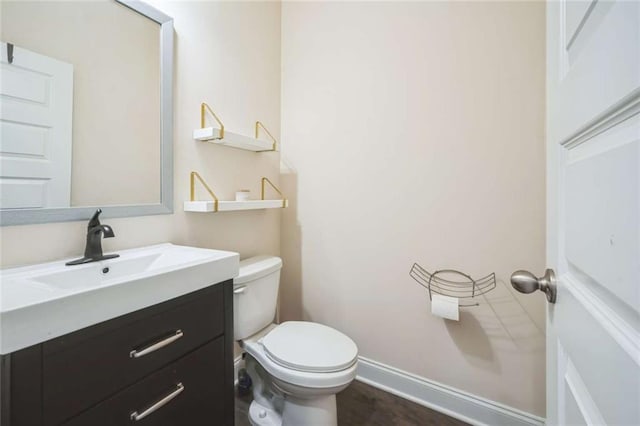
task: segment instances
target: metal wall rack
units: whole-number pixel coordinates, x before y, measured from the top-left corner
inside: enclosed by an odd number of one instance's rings
[[[410,271],[410,276],[419,284],[428,290],[430,301],[433,293],[460,299],[460,307],[470,307],[479,305],[475,298],[492,290],[496,287],[496,282],[495,273],[490,274],[477,280],[466,274],[457,270],[447,269],[437,270],[431,273],[421,267],[418,263],[414,263]]]

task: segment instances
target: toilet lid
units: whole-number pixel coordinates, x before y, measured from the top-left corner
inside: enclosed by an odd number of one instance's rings
[[[344,370],[355,362],[357,355],[357,346],[349,337],[327,326],[311,322],[304,322],[293,321],[283,323],[271,331],[262,339],[262,343],[268,356],[275,362],[285,367],[301,371],[314,372],[332,372]]]

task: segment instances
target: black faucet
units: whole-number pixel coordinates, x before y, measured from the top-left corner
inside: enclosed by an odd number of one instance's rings
[[[98,208],[88,223],[87,232],[85,252],[83,257],[66,263],[66,265],[75,265],[98,261],[119,257],[119,255],[117,254],[104,255],[102,250],[101,241],[101,237],[110,238],[116,236],[110,226],[101,224],[99,220],[99,216],[102,212],[102,210]]]

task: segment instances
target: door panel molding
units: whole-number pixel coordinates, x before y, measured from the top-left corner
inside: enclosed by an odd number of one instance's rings
[[[626,97],[622,99],[582,126],[576,131],[565,139],[561,140],[560,144],[566,148],[571,149],[595,137],[611,128],[640,113],[640,87]]]
[[[588,425],[605,425],[607,424],[599,410],[580,375],[570,359],[567,361],[565,375],[565,381],[573,397],[579,408],[581,414]]]
[[[593,10],[598,0],[593,0],[589,3],[583,2],[577,2],[573,3],[563,2],[565,23],[564,25],[565,37],[568,41],[566,43],[566,50],[570,49],[572,45],[579,35]],[[578,6],[581,10],[578,11],[577,9],[569,10],[569,5]],[[573,11],[578,14],[572,16],[572,12]]]
[[[598,323],[638,365],[640,366],[640,332],[619,315],[614,309],[610,308],[607,301],[597,295],[583,285],[582,280],[578,281],[571,273],[566,273],[560,278],[563,284],[563,288],[567,290]]]
[[[567,386],[566,379],[570,361],[588,392],[601,417],[605,419],[604,424],[636,424],[640,414],[640,407],[635,403],[640,397],[640,390],[637,386],[638,380],[636,374],[638,367],[637,351],[631,347],[633,343],[619,328],[626,328],[627,333],[632,331],[617,317],[615,321],[605,316],[607,311],[602,309],[604,302],[601,298],[581,291],[584,287],[581,282],[566,275],[562,277],[563,285],[559,287],[558,302],[554,307],[553,318],[554,334],[562,344],[564,361],[559,363],[558,377],[560,388],[564,390],[564,400],[558,399],[560,406],[565,406],[566,421],[561,417],[551,424],[581,424],[575,411],[576,407],[581,411],[585,400],[583,396],[573,394],[573,390]],[[594,415],[582,411],[581,416],[588,419]],[[569,394],[576,399],[576,406],[572,407]]]
[[[638,168],[640,161],[640,119],[628,121],[629,126],[620,126],[577,148],[580,152],[576,156],[568,155],[563,165],[564,173],[564,214],[562,226],[564,241],[563,254],[567,262],[572,264],[582,272],[578,279],[588,278],[585,284],[594,284],[603,288],[611,295],[606,300],[613,308],[636,310],[636,316],[640,314],[640,289],[636,284],[640,277],[640,226],[637,221],[640,214],[640,175]]]
[[[577,130],[585,127],[588,123],[627,96],[640,88],[640,51],[637,46],[640,31],[636,23],[640,14],[640,3],[620,1],[598,1],[584,20],[580,31],[571,44],[571,48],[567,49],[568,25],[574,26],[576,18],[566,17],[568,0],[562,0],[547,4],[548,74],[547,79],[549,112],[551,116],[562,117],[562,120],[555,121],[549,130],[551,139],[564,140],[569,139]],[[577,15],[584,13],[579,7],[574,11],[569,5],[569,13]]]

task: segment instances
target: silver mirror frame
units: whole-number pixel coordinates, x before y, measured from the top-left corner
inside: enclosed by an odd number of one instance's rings
[[[173,31],[173,19],[142,1],[120,0],[115,1],[156,22],[160,25],[160,62],[161,94],[160,98],[161,116],[161,168],[160,175],[161,181],[160,202],[156,204],[126,205],[33,209],[0,210],[0,226],[88,220],[98,207],[103,210],[102,218],[127,217],[164,214],[173,214],[173,58],[174,54]]]

